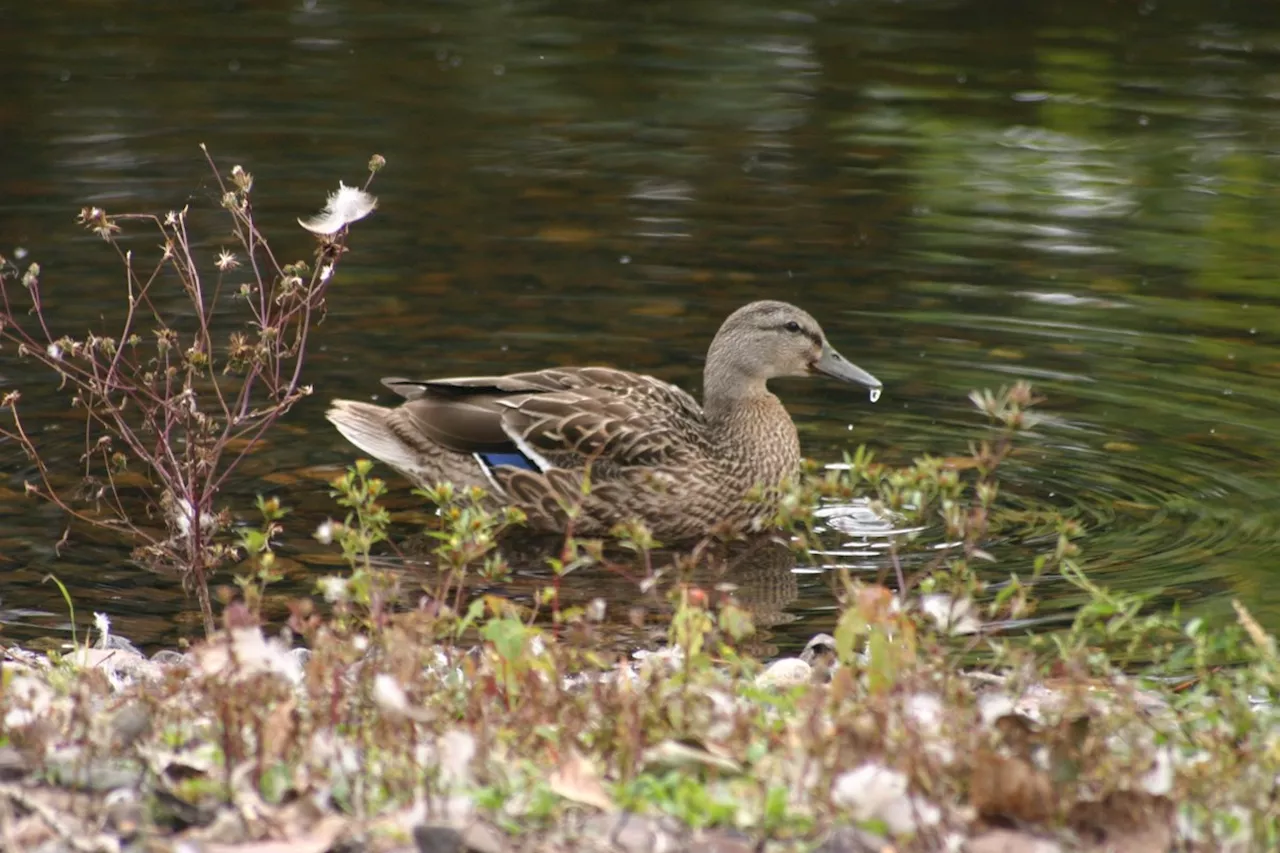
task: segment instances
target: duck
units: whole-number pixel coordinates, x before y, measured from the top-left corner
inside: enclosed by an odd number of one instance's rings
[[[450,482],[457,489],[480,488],[491,505],[519,508],[533,531],[603,537],[627,524],[642,523],[654,539],[668,544],[717,535],[747,534],[769,528],[784,495],[800,471],[802,458],[798,434],[789,413],[767,385],[773,378],[821,376],[868,389],[873,403],[879,396],[883,383],[832,348],[815,317],[788,302],[761,299],[738,308],[724,320],[706,352],[701,403],[681,388],[652,376],[606,366],[555,367],[503,375],[427,379],[383,378],[382,384],[404,399],[395,407],[335,398],[325,415],[348,442],[424,489]]]

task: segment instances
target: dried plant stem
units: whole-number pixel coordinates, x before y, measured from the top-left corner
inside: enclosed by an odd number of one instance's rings
[[[242,255],[223,250],[213,262],[214,274],[203,271],[187,208],[160,216],[144,213],[109,214],[94,207],[81,212],[80,221],[111,245],[124,271],[127,301],[116,336],[89,333],[82,337],[56,334],[45,306],[37,264],[31,264],[19,279],[10,264],[0,262],[0,343],[15,344],[16,352],[57,374],[73,405],[84,413],[83,492],[95,508],[90,512],[54,475],[51,462],[18,417],[19,392],[10,392],[2,401],[14,420],[0,427],[0,434],[14,440],[35,463],[40,481],[27,489],[62,509],[75,521],[123,532],[138,545],[134,556],[154,568],[178,572],[188,589],[194,586],[207,632],[215,629],[208,583],[209,575],[235,556],[235,547],[224,542],[231,515],[214,504],[229,478],[267,432],[312,389],[300,381],[313,325],[324,316],[326,293],[336,266],[346,250],[347,223],[366,214],[374,206],[369,196],[364,209],[319,238],[313,263],[280,264],[255,223],[251,199],[253,177],[237,165],[225,179],[205,150]],[[122,241],[125,225],[142,224],[160,236],[159,259],[144,265]],[[135,507],[121,490],[118,475],[132,465],[146,473],[142,507]],[[12,300],[19,283],[31,302],[24,320]],[[173,307],[168,285],[176,280],[186,301]],[[162,530],[142,526],[144,517],[164,521]],[[375,157],[369,177],[383,162]]]

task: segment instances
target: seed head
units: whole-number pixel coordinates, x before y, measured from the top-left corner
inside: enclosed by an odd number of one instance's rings
[[[234,253],[225,249],[221,249],[216,265],[219,270],[224,272],[236,268],[240,266],[238,259]]]

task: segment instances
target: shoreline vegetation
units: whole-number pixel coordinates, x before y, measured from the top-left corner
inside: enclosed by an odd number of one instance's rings
[[[202,273],[208,249],[188,234],[189,211],[158,216],[85,211],[81,220],[115,249],[131,284],[119,334],[76,338],[57,333],[41,302],[39,267],[0,260],[0,357],[33,359],[51,371],[86,418],[85,455],[69,469],[46,457],[19,415],[19,391],[5,395],[0,432],[28,452],[37,476],[28,491],[65,509],[72,525],[104,526],[136,542],[139,562],[183,577],[205,616],[206,639],[145,657],[97,614],[93,630],[56,652],[37,653],[0,640],[0,851],[352,851],[885,851],[1243,851],[1280,849],[1280,657],[1275,642],[1237,602],[1234,623],[1209,625],[1096,585],[1085,572],[1089,532],[1073,519],[1017,511],[1000,501],[999,470],[1038,429],[1037,400],[1027,383],[971,395],[991,434],[963,455],[890,468],[861,448],[838,466],[809,467],[787,493],[771,542],[788,553],[819,549],[813,509],[858,498],[899,523],[882,578],[835,569],[833,627],[795,656],[758,655],[761,630],[736,592],[733,575],[700,576],[718,542],[669,558],[641,525],[616,530],[610,544],[566,535],[547,559],[551,580],[524,604],[494,592],[511,575],[503,549],[520,528],[518,513],[483,510],[476,494],[441,486],[422,494],[441,509],[425,532],[435,570],[421,578],[388,568],[390,517],[371,463],[360,459],[330,486],[339,513],[312,534],[342,554],[346,570],[317,579],[316,596],[291,602],[285,624],[268,624],[263,605],[276,576],[274,544],[291,519],[280,501],[259,499],[256,518],[219,502],[219,492],[254,443],[302,397],[306,344],[353,224],[376,204],[365,191],[342,187],[308,228],[318,236],[315,260],[279,265],[252,218],[252,176],[238,166],[219,180],[239,249],[212,255],[213,274]],[[561,584],[583,566],[611,566],[611,547],[642,557],[635,596],[662,604],[656,642],[618,649],[629,602],[566,603]],[[1046,578],[1073,586],[1083,601],[1070,623],[1036,622],[1037,593]],[[132,242],[138,222],[164,235],[157,261],[144,270]],[[1026,563],[1004,565],[986,549],[995,537],[1037,549]],[[235,565],[235,587],[210,591],[210,577]]]

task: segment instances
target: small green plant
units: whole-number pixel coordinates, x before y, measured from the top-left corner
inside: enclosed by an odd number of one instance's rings
[[[415,490],[438,508],[439,527],[428,531],[428,536],[437,542],[433,552],[441,569],[439,583],[432,592],[434,600],[449,605],[451,614],[459,612],[462,607],[469,575],[473,574],[481,581],[492,584],[503,583],[510,579],[510,566],[498,547],[500,538],[505,531],[524,522],[524,514],[518,508],[496,507],[488,503],[486,494],[481,489],[457,490],[448,482],[429,489]]]
[[[335,605],[335,615],[344,621],[356,614],[355,608],[365,615],[359,618],[371,627],[380,625],[385,614],[384,608],[394,599],[397,583],[394,574],[376,566],[373,556],[374,546],[388,539],[390,515],[377,501],[385,494],[386,484],[382,479],[371,475],[373,463],[362,458],[331,482],[331,497],[348,511],[343,521],[325,520],[312,535],[322,544],[338,543],[350,571],[348,576],[327,576],[316,581],[324,597]],[[357,627],[343,624],[345,629]]]
[[[54,583],[58,588],[60,594],[68,610],[71,639],[73,648],[79,648],[77,637],[77,627],[74,602],[69,592],[64,584],[54,575],[47,575],[43,581]]]
[[[349,510],[345,519],[342,523],[326,522],[316,533],[316,538],[324,544],[336,540],[340,545],[344,559],[355,573],[373,571],[372,552],[373,546],[387,539],[390,515],[377,501],[386,493],[386,483],[380,478],[371,476],[373,462],[361,458],[341,476],[331,483],[331,495],[339,505]]]
[[[688,773],[677,771],[670,771],[661,775],[644,774],[619,787],[616,796],[622,807],[642,812],[657,811],[668,814],[695,829],[717,826],[735,826],[740,802],[731,792]]]
[[[238,533],[240,549],[245,555],[250,568],[250,573],[237,575],[235,581],[241,591],[246,607],[256,616],[260,616],[264,596],[268,586],[281,580],[282,576],[276,567],[275,554],[272,545],[273,541],[283,530],[281,522],[290,510],[281,506],[277,498],[265,498],[259,495],[255,503],[262,520],[259,527],[243,527]]]

